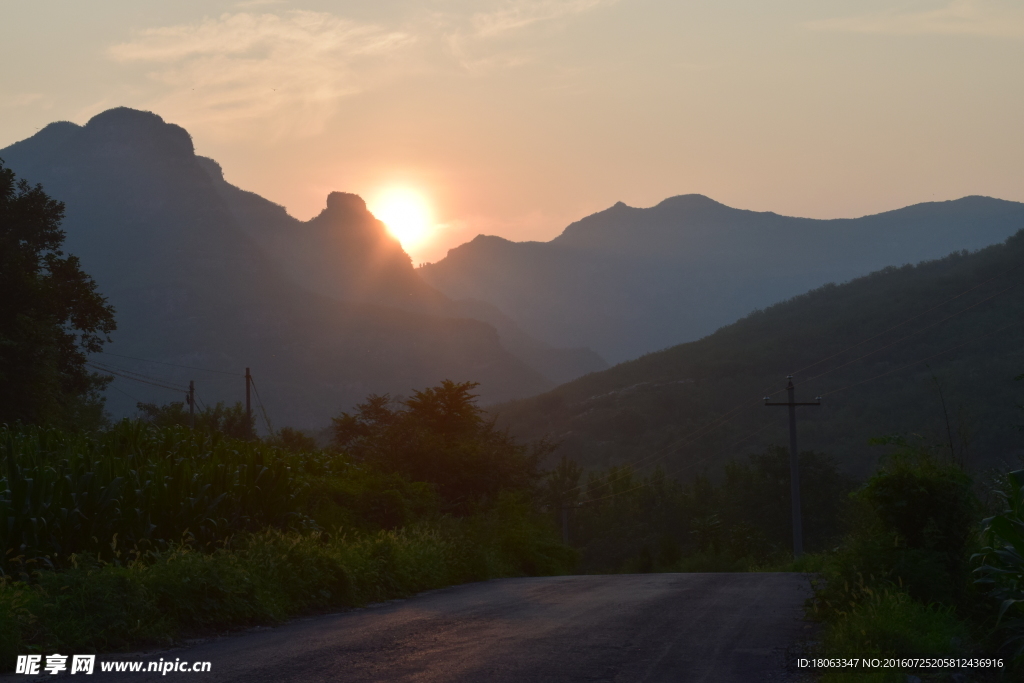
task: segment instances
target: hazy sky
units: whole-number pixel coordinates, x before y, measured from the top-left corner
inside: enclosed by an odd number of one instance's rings
[[[303,220],[320,211],[330,190],[355,191],[370,200],[395,185],[419,190],[432,208],[436,239],[411,250],[415,261],[434,260],[480,231],[516,239],[550,239],[570,222],[617,202],[646,207],[672,195],[698,192],[735,207],[814,217],[860,216],[917,202],[981,194],[1024,202],[1024,2],[1003,0],[922,1],[684,0],[377,0],[373,2],[260,0],[246,2],[105,0],[0,0],[0,147],[29,136],[54,119],[83,123],[103,109],[121,105],[151,110],[191,131],[197,151],[220,161],[229,181],[284,205]]]

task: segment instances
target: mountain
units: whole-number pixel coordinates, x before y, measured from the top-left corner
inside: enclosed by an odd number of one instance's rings
[[[851,474],[870,473],[880,452],[868,440],[889,435],[922,436],[945,457],[954,457],[976,471],[1024,456],[1020,406],[1024,385],[1014,380],[1024,369],[1024,230],[1000,244],[972,253],[960,252],[915,266],[889,267],[841,285],[830,284],[753,313],[697,341],[678,345],[570,382],[545,394],[495,407],[501,422],[523,437],[547,436],[562,443],[554,457],[565,455],[592,467],[635,462],[645,472],[659,464],[673,477],[716,469],[728,460],[775,444],[789,446],[786,409],[763,406],[762,396],[785,402],[786,375],[793,375],[798,402],[823,396],[822,406],[797,408],[800,447],[834,454]]]
[[[238,223],[285,275],[307,290],[340,300],[373,303],[440,317],[476,319],[487,323],[496,329],[504,347],[544,377],[557,384],[609,366],[602,358],[584,345],[577,348],[558,348],[529,336],[510,318],[493,305],[471,298],[453,301],[426,283],[414,270],[409,257],[380,221],[369,212],[363,200],[356,195],[336,192],[329,196],[325,210],[310,221],[302,222],[289,215],[284,208],[227,182],[219,165],[212,159],[197,157],[224,203]]]
[[[856,219],[812,220],[730,208],[699,194],[672,197],[649,209],[634,208],[621,203],[572,224],[553,241],[519,243],[484,235],[449,251],[445,259],[418,269],[425,280],[454,300],[471,296],[494,304],[532,336],[558,346],[589,346],[610,362],[619,362],[680,343],[695,340],[753,311],[830,282],[843,282],[887,266],[938,258],[957,250],[974,250],[1002,241],[1024,226],[1024,204],[982,197],[923,204]]]
[[[76,255],[115,308],[118,329],[103,355],[92,359],[140,381],[118,377],[108,392],[108,405],[115,415],[132,413],[137,400],[164,402],[183,399],[180,388],[193,378],[203,402],[242,399],[244,367],[251,367],[268,414],[277,425],[318,426],[372,392],[402,394],[446,379],[479,381],[485,401],[531,395],[553,384],[503,347],[494,326],[464,317],[445,317],[396,305],[397,300],[414,296],[435,300],[438,311],[446,298],[420,282],[404,252],[354,195],[331,193],[324,212],[305,224],[290,218],[278,207],[249,195],[250,204],[270,208],[294,230],[278,236],[241,214],[238,206],[225,200],[223,182],[211,176],[211,162],[195,155],[189,133],[151,113],[122,108],[102,112],[83,126],[65,122],[51,124],[32,137],[0,150],[0,156],[20,177],[42,185],[51,196],[66,203],[66,251]],[[326,288],[294,277],[303,265],[271,253],[305,239],[315,244],[311,250],[325,252],[317,266],[336,258],[338,278],[336,297],[310,290]],[[348,295],[364,287],[363,295]]]

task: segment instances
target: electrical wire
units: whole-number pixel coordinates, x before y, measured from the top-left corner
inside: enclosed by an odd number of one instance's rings
[[[157,382],[130,376],[114,370],[97,366],[92,363],[86,363],[87,366],[104,373],[108,373],[126,379],[166,389],[177,392],[183,392],[187,393],[187,389],[181,387],[171,386]]]
[[[903,365],[899,367],[874,376],[848,385],[844,387],[823,393],[821,397],[841,392],[864,383],[869,382],[918,364],[966,346],[975,341],[992,336],[1023,323],[1017,322],[983,334],[977,335],[958,345]]]
[[[829,370],[805,379],[804,381],[810,381],[824,376],[885,349],[905,340],[937,325],[947,321],[996,297],[1019,286],[1022,283],[1017,283],[990,296],[940,320],[930,324],[874,350],[869,352]]]
[[[665,476],[674,476],[705,463],[714,456],[718,456],[727,450],[731,450],[735,448],[745,441],[755,436],[764,431],[772,425],[767,424],[752,432],[725,448],[718,449],[715,453],[706,456],[698,460],[688,463],[681,467],[666,472]],[[641,489],[649,485],[645,480],[635,486],[625,490],[611,493],[597,498],[588,500],[578,504],[578,507],[592,504]],[[606,486],[614,482],[610,480],[599,484],[599,486]]]
[[[880,337],[949,303],[965,295],[978,288],[1010,273],[1022,267],[1023,263],[1014,266],[945,300],[926,310],[902,321],[885,330],[831,355],[821,359],[792,372],[794,376],[822,363],[845,353],[856,347]]]
[[[101,355],[108,356],[113,356],[145,362],[164,365],[186,369],[190,369],[239,377],[244,376],[242,373],[211,369],[165,362],[113,353],[105,351]]]
[[[728,422],[736,413],[744,408],[759,404],[763,398],[742,403],[689,434],[638,459],[625,464],[633,469],[655,458],[667,456]],[[973,286],[910,318],[906,319],[882,332],[863,340],[827,357],[808,365],[793,373],[794,375],[843,354],[868,342],[878,338],[951,302],[978,288],[1012,272],[1024,265],[1019,264],[983,282]],[[805,382],[822,377],[912,337],[924,331],[958,316],[1019,286],[1022,282],[1017,282],[969,306],[887,344],[831,369],[805,379]],[[961,347],[969,342],[888,372],[871,379],[877,378]],[[821,395],[833,394],[869,380],[865,380],[840,389],[831,391]],[[772,393],[762,392],[768,398],[783,392],[783,388]],[[1013,325],[978,337],[983,338],[1002,331]],[[567,492],[571,492],[581,489],[585,485],[580,484]],[[620,478],[626,477],[625,472]]]
[[[187,393],[187,388],[183,386],[175,385],[173,380],[168,380],[164,378],[157,377],[115,366],[110,365],[96,361],[88,361],[95,366],[105,369],[106,371],[120,373],[125,376],[128,376],[151,382],[174,386]]]
[[[115,390],[121,393],[131,399],[137,404],[142,402],[141,400],[113,384],[108,385]]]
[[[254,380],[250,373],[250,381],[262,415],[268,431],[268,435],[273,434],[273,430],[264,405],[260,396]]]

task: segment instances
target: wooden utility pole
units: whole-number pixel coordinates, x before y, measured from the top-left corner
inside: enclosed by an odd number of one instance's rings
[[[251,405],[251,379],[250,368],[246,367],[245,372],[245,398],[247,425],[247,433],[249,438],[251,439],[253,435],[253,425]]]
[[[794,557],[799,558],[803,553],[802,515],[801,508],[799,458],[797,443],[796,420],[795,407],[800,406],[821,406],[821,396],[817,397],[815,402],[795,402],[795,388],[792,381],[793,377],[788,375],[787,395],[788,393],[788,402],[770,402],[770,397],[764,397],[765,406],[787,406],[789,410],[791,493],[791,504],[793,547]]]
[[[188,401],[189,406],[190,428],[195,428],[195,397],[194,380],[190,380],[189,386]]]

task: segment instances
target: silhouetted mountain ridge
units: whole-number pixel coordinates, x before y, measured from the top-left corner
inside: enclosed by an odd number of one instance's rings
[[[732,208],[699,194],[671,197],[650,208],[634,208],[621,203],[573,223],[550,242],[516,242],[483,235],[450,251],[445,259],[418,269],[427,281],[453,299],[471,296],[493,303],[531,335],[555,345],[572,346],[586,344],[611,361],[621,361],[705,335],[753,311],[829,282],[843,282],[883,267],[934,259],[962,249],[975,250],[1003,240],[1024,226],[1024,204],[985,197],[967,197],[952,201],[927,203],[856,219],[809,219]]]
[[[373,392],[402,394],[446,379],[480,381],[484,399],[529,395],[551,384],[504,348],[492,326],[475,320],[439,316],[383,305],[372,297],[331,298],[297,285],[251,232],[255,227],[242,223],[211,176],[211,162],[195,156],[189,133],[151,113],[122,108],[100,113],[83,126],[67,123],[51,124],[32,137],[0,151],[0,155],[16,173],[66,203],[66,251],[77,255],[116,309],[118,328],[113,341],[99,361],[149,377],[150,382],[183,387],[193,378],[204,403],[242,398],[242,369],[252,367],[271,418],[279,425],[322,426],[327,418]],[[307,223],[290,220],[316,234],[327,233],[354,251],[344,263],[347,274],[376,273],[399,288],[418,282],[406,255],[356,197],[337,192],[321,215]],[[118,378],[108,396],[116,415],[131,411],[136,400],[181,400],[181,393]],[[284,210],[249,193],[249,203],[284,220]],[[237,374],[233,376],[180,368],[179,364]],[[172,365],[136,362],[120,356],[132,356]]]

